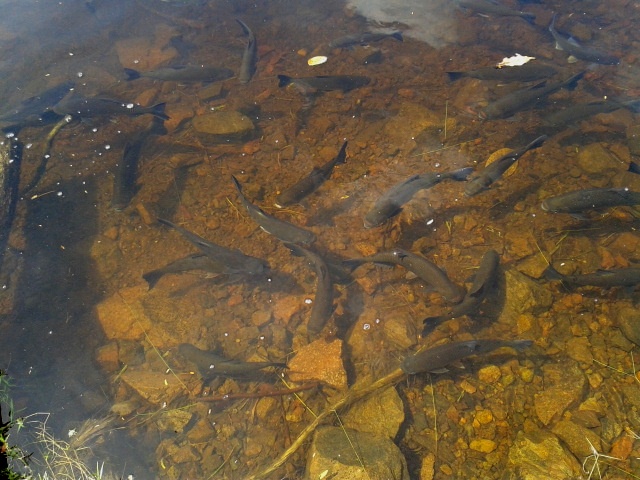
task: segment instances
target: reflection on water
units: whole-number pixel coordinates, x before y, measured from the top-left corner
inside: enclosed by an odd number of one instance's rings
[[[47,436],[26,429],[16,438],[35,451],[34,470],[43,472],[50,438],[76,446],[81,462],[104,463],[117,478],[258,478],[336,478],[363,466],[370,478],[587,478],[598,460],[603,478],[635,478],[640,472],[638,347],[640,339],[636,291],[640,253],[635,191],[640,190],[637,61],[637,6],[631,2],[439,2],[291,2],[108,0],[47,2],[5,0],[0,6],[0,128],[23,145],[20,195],[2,270],[0,365],[14,378],[13,402],[23,415],[45,412]],[[517,53],[536,58],[522,67],[491,68]],[[515,161],[512,153],[544,135],[549,137]],[[361,390],[377,380],[367,401],[356,402]],[[459,342],[406,360],[419,349]],[[554,48],[554,35],[576,59]],[[311,67],[307,59],[325,56],[327,61]],[[62,467],[49,467],[49,474],[62,478]],[[551,199],[582,188],[597,190]],[[310,245],[288,246],[282,239]]]

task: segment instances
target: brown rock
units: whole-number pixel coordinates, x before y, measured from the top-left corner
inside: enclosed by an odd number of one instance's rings
[[[170,373],[166,375],[164,372],[150,371],[140,368],[133,367],[126,370],[121,376],[122,381],[134,390],[147,401],[155,405],[161,406],[170,403],[179,395],[185,393],[184,382],[189,376],[180,379]]]
[[[116,342],[111,342],[99,348],[96,351],[96,361],[102,368],[108,372],[113,372],[119,369],[118,352],[118,346]]]
[[[584,458],[592,454],[592,446],[599,452],[601,452],[601,442],[599,436],[591,430],[568,420],[562,420],[555,425],[552,430],[567,446],[572,453],[578,458]]]
[[[549,364],[542,366],[545,390],[535,395],[534,400],[535,410],[539,419],[543,424],[547,425],[555,418],[559,418],[566,409],[575,404],[581,401],[587,384],[585,376],[581,370],[573,362],[569,365]]]
[[[338,390],[343,390],[347,388],[347,378],[342,359],[342,341],[338,339],[328,342],[323,339],[319,339],[301,348],[297,351],[296,355],[289,363],[290,377],[293,382],[308,382],[319,381]]]
[[[384,390],[368,397],[358,402],[352,406],[346,414],[341,417],[344,425],[355,430],[363,432],[367,432],[392,439],[397,435],[400,426],[404,420],[404,408],[403,403],[394,386],[390,386]]]

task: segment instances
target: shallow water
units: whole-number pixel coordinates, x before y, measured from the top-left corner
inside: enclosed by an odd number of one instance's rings
[[[316,286],[315,270],[249,219],[230,178],[236,175],[248,199],[269,213],[314,232],[314,250],[329,259],[361,257],[399,247],[432,259],[457,284],[469,285],[484,253],[493,248],[501,255],[501,277],[477,316],[447,321],[421,339],[422,320],[448,311],[444,298],[402,268],[361,267],[353,272],[354,282],[334,286],[334,312],[320,338],[345,340],[342,356],[349,385],[382,377],[418,348],[449,339],[532,339],[535,346],[523,352],[508,351],[459,361],[446,373],[411,376],[396,385],[407,418],[393,439],[406,459],[411,478],[516,478],[523,471],[513,450],[520,435],[543,431],[557,437],[578,470],[587,455],[563,435],[561,419],[600,437],[599,452],[619,458],[602,478],[631,478],[640,475],[640,442],[628,432],[640,433],[638,361],[637,292],[632,288],[569,288],[543,278],[549,261],[564,274],[633,266],[640,257],[638,212],[628,206],[590,213],[586,219],[544,212],[539,205],[546,198],[582,188],[621,187],[640,190],[640,178],[626,169],[640,155],[638,115],[629,108],[594,116],[569,125],[547,126],[544,117],[567,106],[610,98],[633,99],[639,94],[636,51],[639,10],[633,1],[504,3],[537,14],[532,25],[517,17],[483,16],[436,1],[421,5],[327,2],[165,2],[157,0],[40,2],[4,0],[0,22],[0,117],[27,99],[66,81],[75,81],[75,94],[112,98],[148,106],[166,102],[167,134],[152,137],[143,145],[133,200],[121,212],[112,209],[113,181],[127,143],[151,122],[150,116],[102,116],[69,123],[55,136],[43,179],[20,198],[2,273],[0,365],[13,378],[12,397],[22,416],[48,411],[47,425],[56,437],[70,442],[69,432],[102,425],[86,462],[103,462],[116,476],[142,478],[247,478],[268,466],[320,412],[340,396],[328,386],[281,397],[264,397],[264,388],[285,388],[276,375],[206,381],[178,355],[176,346],[186,342],[241,361],[289,361],[310,342],[305,331]],[[411,175],[473,167],[480,173],[491,154],[503,148],[519,148],[543,133],[550,136],[543,146],[522,156],[514,172],[475,197],[465,197],[462,182],[444,182],[416,195],[399,214],[380,227],[365,229],[362,220],[380,194]],[[518,52],[559,70],[548,82],[557,82],[588,69],[574,91],[562,89],[510,118],[482,121],[478,114],[489,102],[529,85],[467,78],[449,82],[446,73],[490,66]],[[164,275],[151,290],[141,275],[198,250],[177,233],[152,221],[160,215],[210,241],[268,261],[270,270],[261,276],[213,276],[199,271]],[[246,41],[237,19],[251,27],[258,41],[257,72],[246,86],[235,77],[219,83],[221,91],[203,94],[211,85],[187,81],[125,80],[124,67],[147,71],[163,66],[200,65],[239,69]],[[347,159],[317,191],[298,204],[280,210],[273,206],[277,194],[334,157],[347,139]],[[347,92],[331,91],[306,99],[295,87],[279,88],[277,76],[355,75],[370,77],[370,84]],[[569,63],[546,29],[555,11],[557,30],[622,59],[616,66]],[[256,127],[248,134],[213,139],[197,134],[190,119],[211,112],[240,112]],[[16,135],[25,146],[21,185],[29,185],[41,160],[51,125],[23,127]],[[571,372],[581,387],[551,419],[542,412],[545,392],[554,392],[554,365]],[[404,41],[388,38],[367,46],[331,50],[326,45],[340,36],[380,28],[403,31]],[[308,441],[269,478],[304,478]],[[230,395],[233,401],[206,403],[195,400],[204,392],[211,396]],[[323,65],[307,66],[308,57],[328,56]]]

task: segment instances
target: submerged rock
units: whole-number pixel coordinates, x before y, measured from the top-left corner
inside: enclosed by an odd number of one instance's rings
[[[317,381],[339,390],[343,390],[347,388],[347,378],[342,359],[342,341],[338,339],[328,342],[323,339],[319,339],[303,347],[298,350],[295,357],[288,363],[290,379],[295,382],[310,382]]]
[[[535,395],[534,400],[534,406],[538,417],[543,424],[547,425],[554,419],[559,419],[564,411],[568,408],[579,403],[584,395],[587,384],[586,378],[583,372],[572,362],[568,365],[564,364],[547,364],[542,367],[544,380],[545,390]]]
[[[527,433],[519,431],[509,453],[507,466],[500,480],[568,480],[576,478],[582,478],[581,466],[572,455],[563,449],[557,437],[546,431],[539,430]]]
[[[636,308],[630,307],[621,307],[616,314],[617,322],[618,326],[626,338],[640,347],[640,313]]]
[[[233,140],[241,140],[245,139],[251,135],[255,128],[252,122],[247,116],[235,111],[219,111],[195,117],[192,121],[192,125],[199,138],[206,143],[216,143]]]
[[[384,479],[393,480],[409,480],[409,476],[405,459],[396,445],[389,439],[375,435],[337,427],[324,427],[317,430],[308,456],[306,478],[318,479],[327,478],[358,480]]]
[[[344,425],[362,432],[367,432],[392,439],[396,436],[401,425],[405,418],[403,403],[394,386],[391,386],[381,391],[373,394],[358,402],[353,405],[346,415],[341,416]]]

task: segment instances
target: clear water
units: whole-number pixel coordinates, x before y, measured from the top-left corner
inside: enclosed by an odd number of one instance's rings
[[[637,211],[627,207],[590,212],[587,220],[541,210],[543,199],[581,188],[625,187],[640,190],[640,177],[625,170],[640,153],[638,115],[631,107],[551,127],[543,118],[572,105],[609,99],[632,100],[640,93],[637,59],[639,9],[635,1],[503,3],[537,15],[532,23],[513,16],[481,15],[448,2],[284,2],[123,0],[66,1],[0,0],[0,116],[13,111],[24,101],[68,80],[75,82],[74,94],[122,100],[124,105],[166,103],[166,135],[150,137],[141,151],[135,196],[123,211],[112,209],[114,182],[126,145],[151,123],[151,116],[105,115],[73,121],[54,136],[45,174],[35,188],[20,198],[2,268],[0,367],[11,376],[14,411],[27,418],[27,428],[15,436],[34,455],[33,470],[44,475],[45,447],[37,432],[43,421],[53,438],[73,444],[76,432],[93,433],[78,457],[93,469],[102,463],[117,478],[248,478],[273,462],[314,417],[334,400],[328,386],[294,395],[261,398],[262,388],[283,389],[276,375],[205,382],[205,394],[233,396],[231,402],[199,403],[203,385],[193,367],[178,355],[177,346],[186,342],[237,360],[286,362],[308,343],[305,330],[316,285],[314,270],[251,220],[240,203],[230,175],[237,176],[248,199],[275,216],[311,230],[318,236],[313,249],[325,257],[352,258],[401,247],[433,260],[455,283],[468,286],[485,251],[495,249],[501,256],[502,271],[519,272],[534,280],[523,299],[507,283],[515,277],[503,274],[490,301],[473,320],[465,317],[447,322],[421,339],[422,319],[449,311],[443,298],[401,268],[359,267],[351,284],[335,286],[335,311],[320,337],[344,339],[343,358],[350,383],[382,377],[418,348],[447,339],[495,338],[535,340],[532,349],[463,361],[446,373],[418,375],[396,385],[408,417],[394,440],[407,460],[411,478],[419,478],[424,458],[435,456],[435,478],[499,478],[518,469],[507,458],[519,431],[552,430],[559,417],[545,424],[536,411],[536,396],[547,389],[544,365],[558,364],[577,368],[587,381],[564,416],[575,415],[592,398],[601,403],[591,430],[601,437],[600,452],[607,454],[629,432],[640,433],[634,395],[640,395],[637,346],[621,330],[621,312],[636,308],[638,297],[633,288],[565,288],[542,277],[548,261],[565,274],[633,266],[640,256]],[[501,148],[519,148],[543,133],[550,136],[543,146],[522,156],[515,171],[478,196],[466,198],[462,182],[445,182],[415,196],[397,216],[378,228],[364,229],[362,219],[378,197],[396,183],[415,174],[447,171],[470,166],[481,172],[488,157]],[[575,90],[561,89],[511,117],[483,120],[478,115],[488,103],[538,82],[505,82],[467,78],[450,82],[446,73],[491,66],[518,52],[559,70],[547,85],[587,69]],[[176,232],[152,222],[158,214],[208,240],[268,261],[270,272],[250,278],[218,277],[199,271],[164,275],[152,290],[141,275],[198,250]],[[190,81],[126,80],[124,67],[146,72],[163,66],[198,65],[230,68],[237,76],[247,39],[235,19],[249,24],[258,41],[257,72],[247,85],[235,77],[219,82],[221,91],[203,94],[211,85]],[[347,159],[319,189],[299,204],[279,210],[273,206],[277,194],[332,158],[347,139]],[[346,92],[330,91],[307,99],[294,88],[278,88],[278,76],[357,75],[371,78],[369,85]],[[558,31],[572,34],[586,45],[619,56],[619,66],[568,63],[547,28],[555,11]],[[196,132],[190,119],[212,112],[239,112],[251,120],[256,130],[244,137],[206,138]],[[53,124],[23,127],[17,134],[24,148],[21,183],[24,188],[35,177]],[[332,50],[327,44],[347,33],[402,31],[404,42],[389,38],[363,46]],[[638,478],[639,440],[629,436],[629,451],[602,478]],[[307,442],[268,478],[304,478]],[[486,385],[478,371],[490,363],[502,372],[496,383]],[[468,447],[479,438],[495,441],[496,450],[486,455]],[[159,393],[147,398],[133,387],[145,382]],[[473,423],[478,411],[494,414],[489,425]],[[308,58],[326,55],[326,63],[309,67]],[[49,476],[64,478],[59,466],[49,467]],[[585,457],[572,453],[578,466]]]

